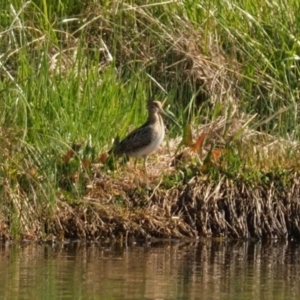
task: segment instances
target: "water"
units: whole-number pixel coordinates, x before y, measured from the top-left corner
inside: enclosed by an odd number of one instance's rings
[[[1,245],[0,250],[0,299],[152,299],[284,299],[300,299],[300,266],[299,245],[295,243],[279,242],[258,243],[203,240],[198,242],[158,242],[150,244],[131,245],[126,248],[119,245],[84,244],[78,243],[51,245]]]

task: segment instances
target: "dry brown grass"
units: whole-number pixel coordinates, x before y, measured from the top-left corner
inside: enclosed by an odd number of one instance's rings
[[[55,216],[51,221],[51,227],[48,232],[53,234],[57,237],[92,239],[115,239],[131,237],[140,238],[150,238],[215,237],[220,236],[230,238],[298,238],[300,231],[299,215],[300,207],[298,202],[300,190],[299,183],[295,177],[290,188],[286,189],[276,185],[276,181],[269,184],[258,186],[238,180],[233,180],[222,177],[219,182],[213,183],[204,176],[200,177],[195,177],[185,184],[179,183],[170,189],[166,190],[161,187],[161,181],[157,178],[149,184],[142,182],[137,183],[129,181],[126,175],[122,181],[104,175],[91,182],[92,186],[82,201],[76,205],[68,205],[64,202],[58,202]]]

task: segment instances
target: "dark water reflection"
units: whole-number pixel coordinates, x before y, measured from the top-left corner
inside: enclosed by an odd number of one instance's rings
[[[133,245],[126,248],[119,245],[106,246],[99,244],[86,244],[76,243],[60,245],[1,245],[0,250],[0,299],[158,299],[300,299],[300,267],[299,244],[283,242],[253,243],[247,242],[230,242],[206,240],[197,242],[152,243],[151,245]]]

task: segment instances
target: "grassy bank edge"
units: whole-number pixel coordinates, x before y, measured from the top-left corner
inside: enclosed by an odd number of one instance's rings
[[[0,231],[2,239],[6,240],[13,239],[46,241],[51,240],[71,240],[75,239],[92,240],[122,240],[130,238],[142,239],[153,238],[186,238],[217,237],[239,239],[300,239],[299,217],[300,213],[299,197],[300,189],[298,173],[281,174],[273,172],[263,174],[259,182],[241,178],[229,178],[218,169],[218,178],[213,174],[184,174],[171,167],[164,170],[162,175],[152,173],[151,177],[146,177],[142,169],[132,170],[133,166],[129,165],[120,170],[110,174],[99,172],[94,173],[87,184],[87,189],[84,195],[76,201],[73,194],[62,190],[53,207],[44,207],[31,205],[27,199],[22,197],[10,199],[12,215],[10,219],[0,218]]]

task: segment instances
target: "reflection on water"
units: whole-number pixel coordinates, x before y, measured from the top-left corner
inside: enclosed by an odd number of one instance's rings
[[[243,242],[232,242],[206,240],[195,242],[162,242],[145,245],[135,245],[125,248],[119,245],[107,246],[99,244],[85,244],[77,243],[54,245],[1,245],[0,250],[0,299],[7,299],[186,299],[300,299],[300,266],[299,245],[294,243],[280,242],[257,243]]]

